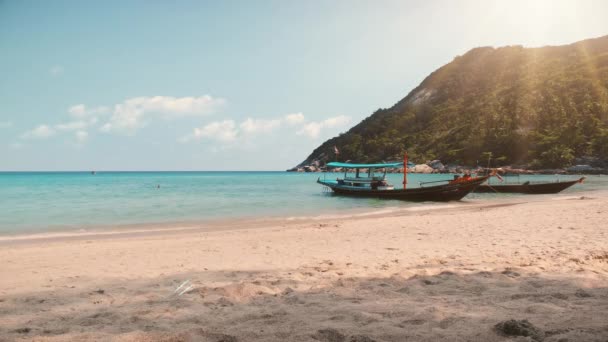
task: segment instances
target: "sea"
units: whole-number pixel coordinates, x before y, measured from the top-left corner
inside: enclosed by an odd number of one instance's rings
[[[358,213],[418,207],[432,207],[438,203],[416,203],[401,201],[336,196],[315,181],[320,177],[335,178],[343,176],[337,173],[241,172],[0,172],[0,235],[72,230],[83,231],[94,229],[129,227],[133,225],[214,222],[223,220],[273,218],[302,218],[341,214]],[[608,176],[589,175],[583,184],[577,184],[559,195],[571,196],[594,190],[608,190]],[[536,175],[532,176],[505,177],[505,182],[523,182],[528,180],[533,182],[578,179],[578,175]],[[408,187],[419,187],[421,183],[452,179],[451,174],[408,174]],[[510,194],[469,194],[461,203],[497,200],[511,196],[523,196]],[[388,174],[389,183],[400,186],[403,176],[399,174]]]

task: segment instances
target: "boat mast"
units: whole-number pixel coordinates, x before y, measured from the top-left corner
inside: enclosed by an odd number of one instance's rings
[[[403,175],[403,188],[406,189],[407,179],[407,167],[408,157],[407,152],[404,153],[404,157],[403,168],[404,166]]]

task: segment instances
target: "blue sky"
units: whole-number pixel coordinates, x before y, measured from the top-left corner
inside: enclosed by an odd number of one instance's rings
[[[4,1],[0,3],[0,170],[282,170],[295,165],[326,139],[343,132],[379,108],[389,107],[407,94],[432,71],[473,47],[513,45],[536,46],[564,44],[608,34],[608,1],[216,1]]]

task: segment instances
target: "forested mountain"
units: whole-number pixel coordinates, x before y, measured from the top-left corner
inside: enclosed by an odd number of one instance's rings
[[[369,162],[399,160],[403,151],[407,150],[411,159],[421,162],[440,158],[443,162],[473,165],[487,152],[492,152],[496,165],[519,164],[533,168],[562,167],[572,164],[575,157],[594,156],[605,160],[608,156],[608,35],[567,45],[532,48],[517,46],[475,48],[433,72],[417,87],[391,108],[378,110],[345,133],[330,139],[314,150],[302,164],[308,164],[316,160],[323,162],[335,160],[334,145],[340,149],[339,161]]]

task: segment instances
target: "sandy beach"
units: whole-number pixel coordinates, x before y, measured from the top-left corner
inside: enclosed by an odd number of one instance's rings
[[[0,341],[438,341],[607,341],[608,329],[608,195],[604,192],[587,192],[569,196],[511,197],[506,200],[457,204],[348,217],[246,222],[214,229],[204,226],[185,229],[80,234],[11,238],[0,240]],[[530,321],[541,334],[529,337],[509,337],[494,328],[497,323],[512,319]]]

